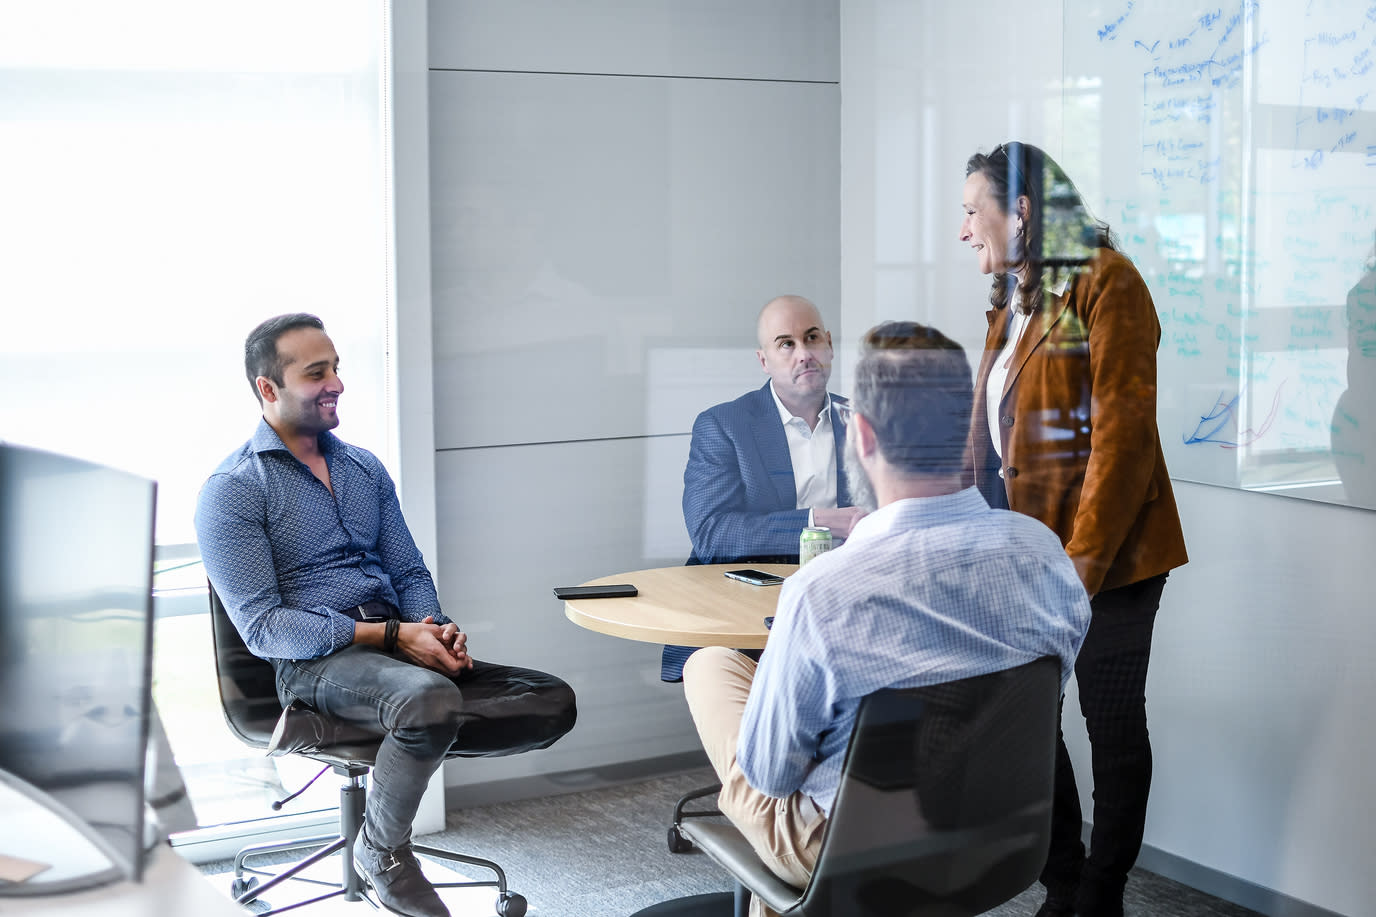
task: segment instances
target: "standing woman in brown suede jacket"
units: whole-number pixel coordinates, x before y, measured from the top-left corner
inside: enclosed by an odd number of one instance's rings
[[[1092,219],[1073,184],[1056,163],[1035,146],[1013,142],[968,159],[960,239],[976,250],[980,272],[993,275],[988,336],[977,378],[967,468],[991,505],[1036,517],[1059,535],[1091,598],[1092,620],[1074,671],[1091,747],[1094,796],[1093,829],[1088,856],[1080,839],[1082,816],[1074,776],[1063,738],[1058,736],[1055,798],[1050,855],[1041,879],[1048,893],[1038,917],[1121,917],[1124,885],[1141,847],[1152,765],[1145,710],[1145,687],[1154,619],[1169,570],[1187,563],[1184,540],[1156,424],[1156,353],[1161,330],[1148,288],[1129,260],[1117,251],[1107,226]]]

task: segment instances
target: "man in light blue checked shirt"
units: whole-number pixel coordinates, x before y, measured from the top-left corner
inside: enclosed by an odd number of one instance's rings
[[[875,690],[940,683],[1008,669],[1047,655],[1060,657],[1063,690],[1091,618],[1088,597],[1056,534],[1035,519],[989,507],[977,489],[962,487],[963,456],[972,404],[972,376],[963,349],[936,330],[911,322],[887,322],[867,332],[850,405],[844,468],[855,503],[875,510],[857,523],[845,545],[812,561],[784,583],[767,650],[759,663],[725,647],[702,648],[684,668],[685,694],[705,748],[721,781],[720,807],[778,876],[798,886],[805,885],[816,863],[826,819],[837,793],[844,757],[860,701]],[[769,912],[755,899],[751,914]]]

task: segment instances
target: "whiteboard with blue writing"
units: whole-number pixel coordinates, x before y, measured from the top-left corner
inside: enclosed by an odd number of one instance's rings
[[[1376,508],[1376,3],[1371,0],[1263,0],[1226,4],[1068,1],[1065,18],[1063,105],[1067,148],[1110,167],[1095,168],[1102,185],[1091,194],[1151,287],[1163,327],[1159,358],[1159,420],[1170,471],[1176,478]],[[1075,154],[1067,154],[1069,174],[1077,176]]]

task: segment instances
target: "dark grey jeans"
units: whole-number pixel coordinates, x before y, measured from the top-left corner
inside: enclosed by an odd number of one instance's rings
[[[563,680],[539,671],[476,661],[472,669],[454,679],[370,647],[354,645],[316,660],[276,660],[278,695],[284,705],[295,699],[367,735],[384,737],[373,769],[366,815],[368,837],[375,845],[389,849],[405,844],[428,780],[452,751],[464,757],[508,755],[548,747],[572,729],[577,717],[574,692]]]

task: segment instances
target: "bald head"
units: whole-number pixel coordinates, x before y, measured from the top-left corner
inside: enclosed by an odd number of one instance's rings
[[[773,298],[762,307],[757,320],[757,339],[762,350],[775,336],[775,332],[785,328],[791,329],[801,322],[807,327],[814,327],[825,334],[825,327],[819,310],[811,301],[801,296],[789,294]]]
[[[775,393],[790,411],[813,426],[825,400],[833,355],[830,335],[816,306],[804,297],[784,294],[771,300],[762,308],[757,322],[758,356],[763,369],[771,378]]]

